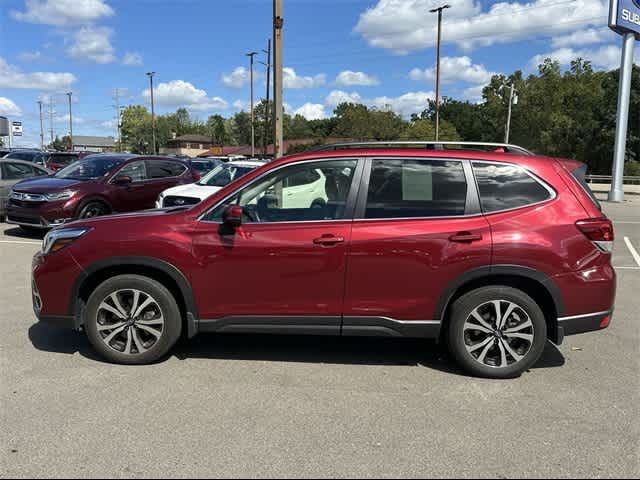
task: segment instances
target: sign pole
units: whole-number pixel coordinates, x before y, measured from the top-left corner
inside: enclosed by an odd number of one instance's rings
[[[617,111],[615,142],[613,168],[611,189],[608,195],[608,200],[614,202],[621,202],[624,200],[623,179],[627,134],[632,72],[633,66],[633,58],[636,35],[633,33],[625,33],[623,37],[623,45],[619,84],[619,91]]]

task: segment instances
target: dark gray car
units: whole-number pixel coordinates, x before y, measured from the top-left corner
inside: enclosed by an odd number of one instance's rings
[[[24,161],[15,159],[0,159],[0,220],[4,220],[6,213],[6,207],[9,194],[13,185],[25,179],[37,176],[44,176],[48,175],[52,172],[41,166],[28,161]]]

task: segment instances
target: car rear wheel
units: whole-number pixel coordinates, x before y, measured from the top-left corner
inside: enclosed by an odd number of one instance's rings
[[[489,378],[511,378],[519,376],[537,362],[546,346],[547,330],[544,314],[535,301],[523,291],[511,287],[501,286],[490,286],[480,288],[464,294],[452,305],[448,330],[448,342],[450,351],[462,368],[473,375]]]
[[[91,201],[82,207],[78,216],[78,218],[83,219],[91,218],[108,214],[109,210],[108,206],[101,202],[97,201]]]
[[[137,275],[121,275],[110,279],[101,284],[91,295],[88,301],[85,322],[85,329],[90,342],[101,355],[111,362],[125,364],[145,364],[152,363],[164,357],[175,344],[180,337],[182,326],[180,311],[172,294],[160,283],[150,278]]]

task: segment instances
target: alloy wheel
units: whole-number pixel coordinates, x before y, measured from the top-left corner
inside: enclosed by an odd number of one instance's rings
[[[527,355],[533,346],[535,333],[533,324],[527,312],[519,305],[513,302],[505,300],[494,300],[482,304],[474,309],[468,317],[463,327],[464,343],[467,351],[475,361],[485,366],[496,368],[508,367],[522,361]]]
[[[150,295],[139,290],[131,289],[122,289],[114,292],[107,296],[100,304],[97,311],[97,327],[98,333],[104,343],[110,348],[120,353],[131,355],[141,354],[152,348],[163,335],[165,324],[164,316],[161,308],[157,301]]]

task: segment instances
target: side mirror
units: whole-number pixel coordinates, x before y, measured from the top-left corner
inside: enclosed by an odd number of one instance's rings
[[[243,208],[238,205],[231,205],[226,207],[224,211],[222,216],[223,224],[230,228],[235,230],[237,228],[242,224],[242,220]]]
[[[124,186],[131,184],[133,180],[130,176],[122,175],[116,176],[113,182],[115,185]]]

